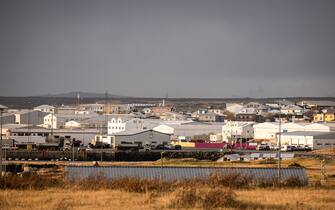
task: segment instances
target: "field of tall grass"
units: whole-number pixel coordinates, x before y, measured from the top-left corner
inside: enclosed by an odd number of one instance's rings
[[[0,209],[143,209],[247,209],[334,209],[335,205],[335,187],[327,185],[307,186],[303,186],[297,179],[288,179],[281,183],[267,181],[260,185],[252,182],[245,177],[234,174],[223,175],[219,174],[214,174],[206,180],[187,180],[174,182],[170,181],[149,180],[130,178],[125,178],[114,180],[109,180],[102,177],[97,177],[85,180],[80,180],[72,182],[65,181],[64,179],[33,175],[24,177],[16,176],[4,177],[0,178]]]
[[[335,209],[335,160],[329,160],[326,165],[325,177],[321,182],[320,169],[320,160],[307,158],[296,158],[292,160],[283,161],[283,167],[305,167],[309,177],[309,185],[305,185],[295,178],[289,178],[280,183],[275,180],[265,180],[257,183],[246,177],[235,174],[214,174],[206,180],[167,181],[126,178],[111,180],[99,177],[71,182],[64,180],[62,166],[58,166],[53,169],[41,170],[36,174],[22,177],[13,175],[6,177],[0,177],[0,209],[110,209],[201,209],[330,209]],[[276,163],[257,161],[246,163],[239,162],[233,163],[218,163],[211,161],[181,160],[163,159],[164,165],[202,166],[276,167]],[[143,165],[159,165],[161,161],[153,162],[133,163]]]

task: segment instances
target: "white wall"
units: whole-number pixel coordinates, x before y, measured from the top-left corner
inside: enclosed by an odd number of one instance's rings
[[[222,140],[226,141],[232,137],[232,136],[236,136],[244,138],[253,138],[254,136],[254,132],[253,123],[240,122],[232,121],[233,122],[228,122],[224,125],[222,127]]]
[[[43,127],[56,129],[57,127],[57,118],[56,116],[52,114],[49,114],[44,117],[44,122]],[[53,123],[52,121],[53,119]]]
[[[278,132],[279,134],[279,123],[274,123],[264,122],[266,123],[262,123],[255,125],[254,126],[254,138],[257,139],[272,140],[276,140],[276,136]],[[294,123],[282,123],[281,126],[281,132],[283,133],[297,131],[305,131],[305,126]]]
[[[292,135],[282,135],[281,138],[281,144],[284,145],[298,145],[302,146],[307,145],[311,147],[313,147],[313,136],[306,136],[296,135],[298,136]]]
[[[121,120],[123,119],[119,118],[112,118],[108,123],[108,134],[119,133],[117,132],[125,131],[126,129],[126,123]]]
[[[80,123],[77,122],[73,120],[69,121],[65,123],[65,128],[79,128],[81,126]]]

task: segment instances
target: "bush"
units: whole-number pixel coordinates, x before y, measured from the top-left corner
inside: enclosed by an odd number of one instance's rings
[[[262,164],[276,164],[278,161],[276,159],[272,158],[268,158],[264,160],[261,160],[257,163]]]
[[[170,204],[170,207],[175,208],[192,208],[197,207],[207,209],[222,207],[237,207],[238,203],[235,199],[236,195],[231,189],[221,188],[209,188],[211,189],[201,188],[190,187],[188,188],[180,188],[176,190]]]
[[[279,182],[280,181],[276,178],[270,179],[264,179],[259,181],[256,185],[259,187],[295,187],[300,187],[305,186],[306,183],[297,177],[290,177],[286,179]]]
[[[217,187],[217,186],[233,188],[243,188],[251,186],[252,178],[238,173],[229,173],[225,174],[221,173],[213,173],[207,180],[207,184],[212,187]]]
[[[292,162],[294,163],[291,163],[287,166],[290,168],[305,168],[305,167],[296,162]]]
[[[215,189],[212,189],[206,193],[203,194],[202,201],[202,207],[207,208],[227,207],[236,207],[238,203],[237,202],[235,199],[236,195],[232,190],[225,190],[217,188],[213,188]]]
[[[75,184],[77,187],[83,190],[89,190],[110,189],[114,189],[123,190],[129,192],[135,192],[139,193],[157,191],[161,192],[170,191],[173,186],[171,182],[163,181],[161,181],[157,179],[146,179],[128,178],[128,177],[117,179],[108,179],[104,177],[95,177],[93,178],[85,179],[77,181]]]
[[[285,187],[301,187],[305,185],[305,183],[297,177],[290,177],[288,178],[281,183],[282,186]]]
[[[181,188],[177,190],[176,190],[174,198],[171,202],[171,207],[177,207],[189,208],[194,207],[199,200],[198,195],[197,191],[196,193],[196,188]]]
[[[61,179],[57,179],[35,175],[26,176],[22,177],[16,175],[12,175],[10,176],[6,176],[0,177],[0,189],[43,189],[51,187],[60,187],[64,185],[64,183]]]

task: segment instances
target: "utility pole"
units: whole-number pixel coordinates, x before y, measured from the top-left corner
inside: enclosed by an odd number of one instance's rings
[[[2,156],[2,151],[3,153],[2,147],[3,143],[2,138],[2,128],[3,116],[3,112],[6,107],[1,105],[0,106],[0,176],[2,176],[3,167]]]
[[[52,111],[51,114],[51,128],[50,132],[51,130],[50,135],[50,139],[51,143],[54,143],[53,133],[54,133],[53,129],[54,125],[54,111]]]
[[[323,155],[323,159],[321,161],[321,165],[320,169],[321,175],[321,181],[324,182],[325,180],[325,155]]]
[[[162,180],[163,174],[163,159],[164,151],[162,151],[161,154],[161,167],[160,180]]]
[[[2,176],[2,170],[3,166],[2,161],[2,144],[3,146],[2,141],[2,115],[3,109],[1,108],[1,104],[0,107],[0,176]]]
[[[105,123],[104,127],[102,124],[101,127],[101,134],[102,132],[101,141],[101,147],[100,158],[102,163],[103,159],[103,136],[107,136],[108,132],[108,122],[107,109],[108,97],[108,93],[106,89],[105,91],[105,98],[104,109],[104,113],[103,113],[105,116],[104,125]]]
[[[278,151],[278,183],[280,183],[281,179],[281,106],[279,103],[279,126],[278,141],[278,148],[279,146]]]

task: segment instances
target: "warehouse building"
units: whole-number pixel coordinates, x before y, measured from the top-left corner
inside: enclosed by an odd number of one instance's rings
[[[172,135],[148,129],[150,130],[144,130],[139,132],[138,130],[120,132],[113,135],[105,136],[96,136],[95,142],[96,141],[97,142],[101,141],[106,144],[110,145],[111,147],[116,146],[123,144],[138,145],[150,145],[155,144],[153,145],[162,144],[166,144],[170,143],[170,139]]]
[[[313,149],[317,149],[335,147],[335,132],[325,132],[305,131],[293,131],[295,132],[282,133],[281,136],[281,143],[282,145],[307,146],[311,147]]]

